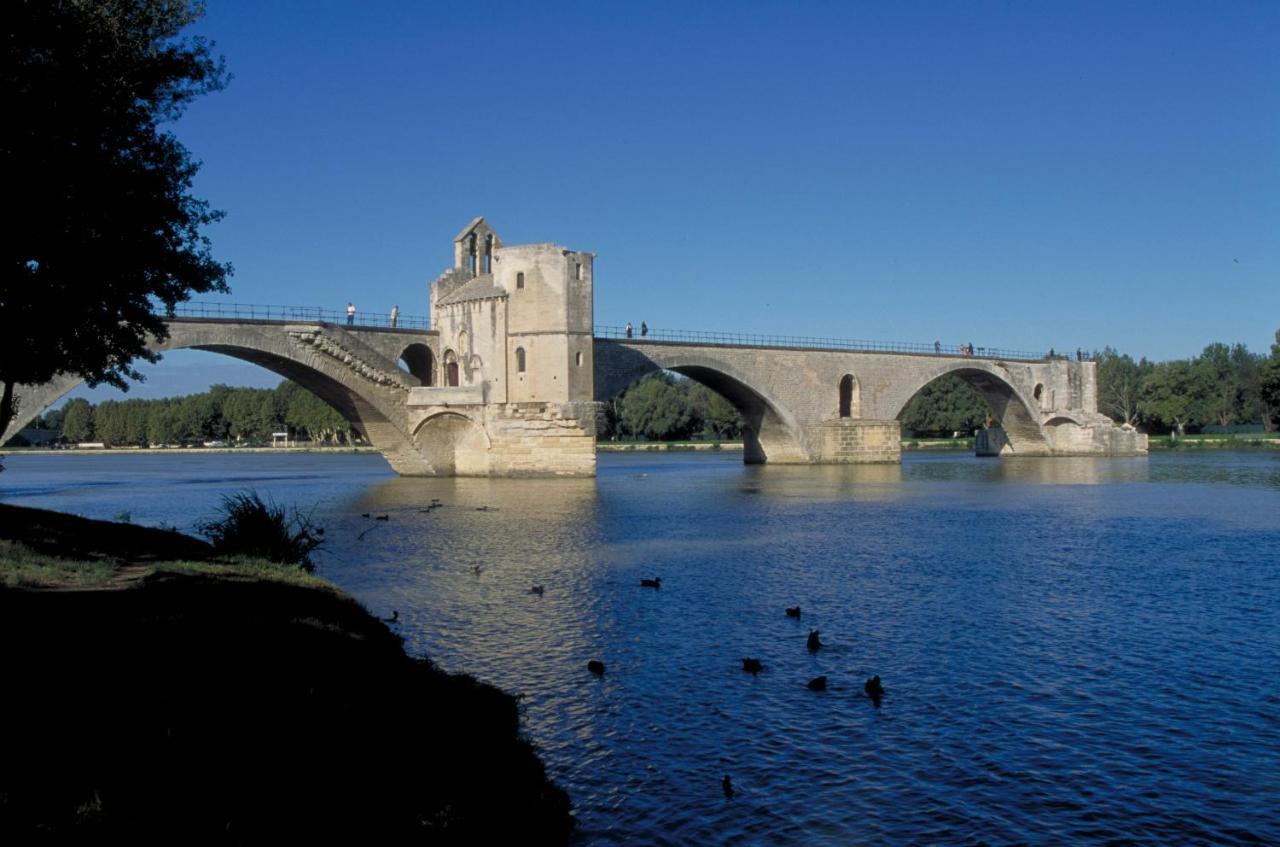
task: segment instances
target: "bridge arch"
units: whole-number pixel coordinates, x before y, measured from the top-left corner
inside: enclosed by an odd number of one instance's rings
[[[1049,452],[1049,445],[1044,436],[1039,418],[1040,399],[1026,396],[1018,386],[1012,374],[998,362],[958,360],[944,362],[926,372],[923,378],[906,385],[892,401],[893,418],[900,420],[909,402],[923,389],[943,376],[952,375],[964,381],[980,395],[1005,433],[1011,455],[1043,455]]]
[[[413,433],[413,441],[418,452],[426,461],[432,474],[439,476],[480,476],[488,474],[490,441],[483,425],[464,414],[453,411],[441,411],[428,416],[418,424]]]
[[[676,345],[629,346],[608,340],[597,340],[594,351],[595,363],[595,396],[598,401],[606,401],[649,374],[662,370],[672,371],[702,384],[719,394],[739,412],[744,422],[744,462],[751,464],[770,462],[808,462],[800,436],[801,429],[790,410],[778,401],[769,390],[741,370],[735,363],[704,348],[687,348]]]
[[[306,388],[335,409],[374,446],[381,451],[396,470],[404,472],[413,458],[405,449],[409,444],[408,435],[394,422],[398,420],[397,397],[408,384],[397,366],[346,333],[316,324],[239,323],[177,319],[171,322],[169,338],[149,345],[155,353],[181,349],[194,349],[222,354],[263,367]],[[23,386],[19,388],[20,411],[3,438],[7,439],[84,380],[65,374],[41,386]]]
[[[421,385],[430,387],[436,385],[434,355],[429,345],[419,342],[415,342],[407,345],[402,351],[399,358],[409,373],[418,380]]]

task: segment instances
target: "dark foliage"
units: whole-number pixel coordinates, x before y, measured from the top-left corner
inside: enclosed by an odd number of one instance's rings
[[[900,418],[904,435],[949,437],[956,431],[969,435],[976,429],[983,426],[991,413],[990,408],[977,391],[960,377],[948,374],[938,378],[921,389],[908,403],[902,412]]]
[[[254,491],[222,496],[223,517],[199,523],[196,530],[209,538],[217,555],[259,558],[278,563],[297,565],[310,572],[315,569],[310,554],[322,544],[322,531],[311,522],[310,518],[294,509],[291,513],[283,507],[264,500]]]
[[[163,123],[175,120],[194,97],[221,88],[229,77],[200,38],[178,38],[180,31],[199,17],[199,7],[183,0],[13,0],[0,6],[5,35],[0,68],[0,179],[11,202],[0,251],[0,432],[12,417],[12,387],[17,383],[43,383],[59,372],[80,374],[92,385],[104,382],[124,387],[136,358],[155,360],[146,347],[149,335],[165,337],[165,325],[152,312],[154,302],[171,305],[197,292],[224,291],[230,267],[214,260],[202,229],[221,216],[190,192],[199,165]]]
[[[600,437],[610,439],[623,438],[642,438],[650,440],[737,439],[742,437],[743,421],[738,411],[722,396],[696,381],[668,372],[658,372],[644,377],[605,404],[603,426]]]

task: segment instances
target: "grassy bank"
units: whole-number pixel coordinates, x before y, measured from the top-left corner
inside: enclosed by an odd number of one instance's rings
[[[606,441],[602,440],[597,442],[597,449],[601,452],[693,451],[742,451],[743,445],[742,441]]]
[[[1205,449],[1280,448],[1280,433],[1258,433],[1256,434],[1197,434],[1174,437],[1170,435],[1149,435],[1149,449]]]
[[[517,699],[465,676],[445,674],[425,660],[406,656],[399,637],[347,595],[298,569],[257,561],[219,562],[205,543],[176,533],[0,505],[0,636],[6,645],[0,717],[7,730],[4,755],[0,757],[0,843],[392,843],[398,840],[443,844],[499,843],[517,821],[525,843],[565,843],[571,825],[566,794],[548,781],[533,748],[521,736]]]
[[[972,436],[960,438],[941,438],[937,439],[919,438],[902,439],[902,451],[962,451],[973,452],[975,440]]]

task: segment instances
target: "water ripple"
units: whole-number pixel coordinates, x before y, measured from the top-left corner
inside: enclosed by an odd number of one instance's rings
[[[39,476],[19,457],[0,480],[5,497],[107,517],[126,507],[142,522],[174,522],[175,501],[188,516],[216,502],[219,479],[256,480],[281,503],[319,501],[330,541],[321,570],[383,615],[397,608],[410,649],[522,694],[527,731],[575,802],[580,844],[1280,844],[1280,457],[1264,453],[1162,454],[1139,460],[982,461],[956,456],[913,457],[893,468],[742,467],[734,456],[607,456],[597,480],[414,480],[389,478],[361,457],[328,465],[227,468],[223,457],[203,475],[184,462],[168,479],[153,461],[138,486],[94,487],[91,474]],[[888,692],[878,709],[861,689],[871,674],[881,674]],[[820,673],[830,678],[827,692],[810,692],[803,683]],[[804,638],[818,628],[826,647],[810,654]],[[759,676],[740,669],[745,656],[765,663]],[[374,527],[359,514],[377,510],[391,519]],[[591,658],[607,664],[603,679],[585,670]],[[726,773],[736,789],[731,801],[720,790]],[[781,614],[794,604],[804,609],[799,621]],[[661,575],[658,592],[638,582]],[[445,507],[419,511],[436,497]]]

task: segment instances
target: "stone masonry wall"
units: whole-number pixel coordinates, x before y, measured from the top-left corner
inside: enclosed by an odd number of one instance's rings
[[[848,464],[901,462],[901,429],[898,421],[877,421],[847,418],[841,418],[823,422],[818,427],[821,445],[813,460],[822,463]]]
[[[504,476],[593,476],[596,471],[596,403],[512,403],[487,408],[486,423],[490,439],[489,474]]]

